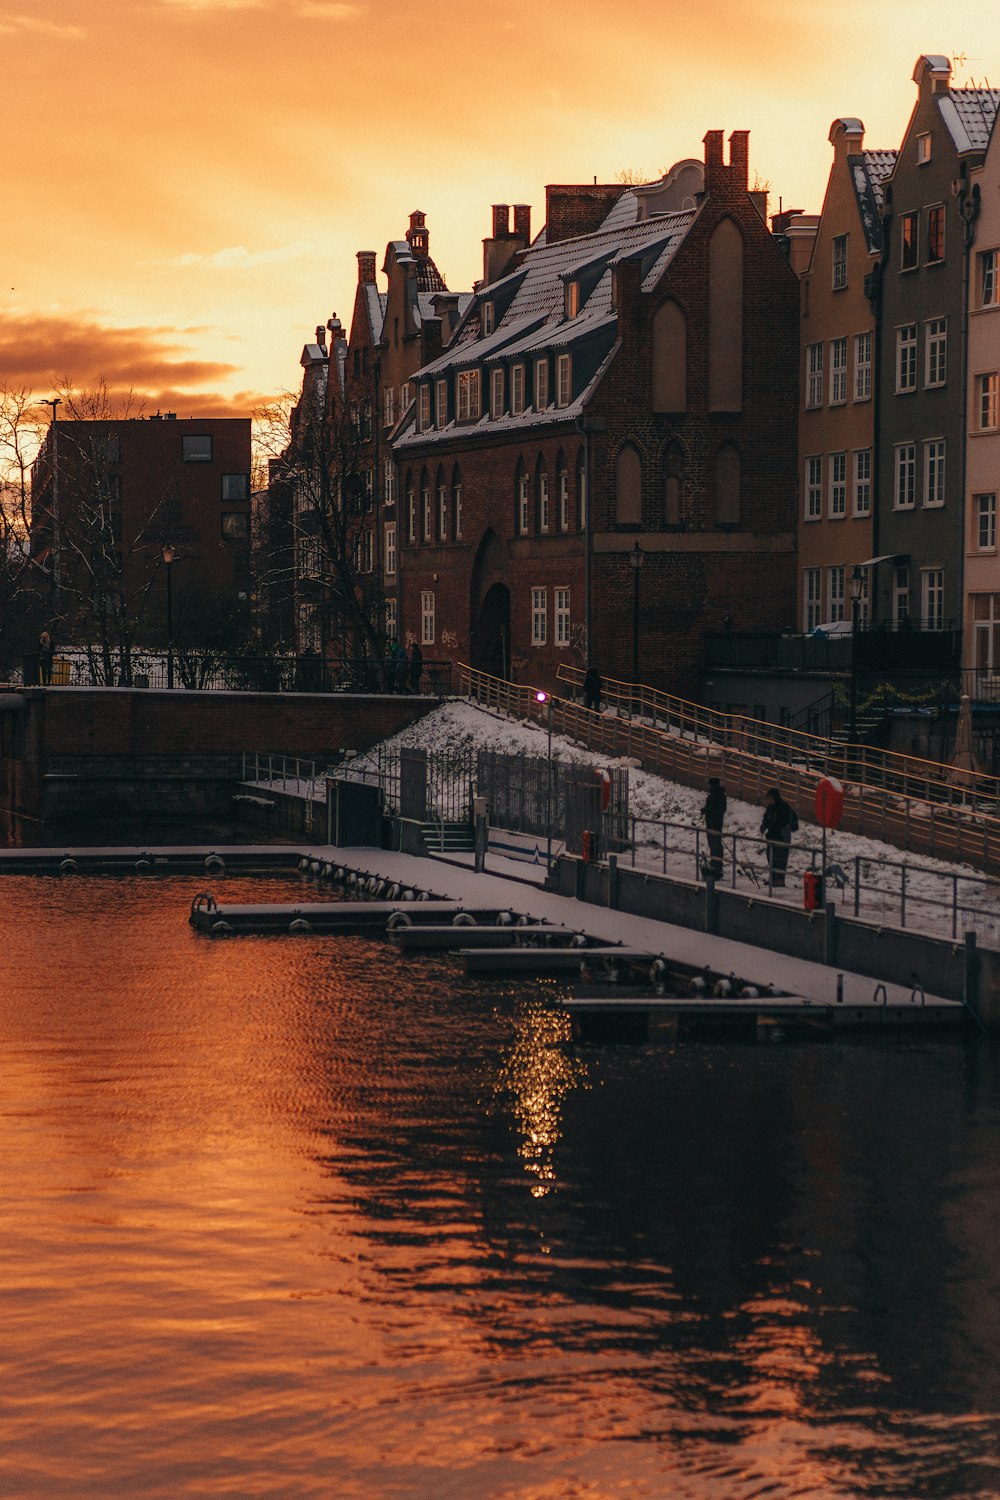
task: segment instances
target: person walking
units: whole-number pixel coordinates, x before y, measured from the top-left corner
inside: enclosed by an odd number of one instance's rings
[[[798,819],[796,813],[782,797],[779,788],[771,788],[767,794],[767,801],[760,830],[767,843],[767,854],[771,887],[784,888],[792,835],[798,828]]]
[[[600,707],[603,683],[600,674],[595,666],[591,665],[587,669],[583,681],[584,707],[595,712],[600,712]]]
[[[42,686],[51,686],[54,655],[54,646],[49,631],[43,629],[40,635],[38,645],[38,656],[39,678]]]
[[[420,690],[420,682],[423,672],[423,656],[419,645],[415,640],[411,648],[409,664],[409,681],[410,691],[416,695]]]
[[[709,856],[705,864],[704,872],[707,878],[720,879],[723,873],[723,843],[722,830],[727,807],[727,799],[725,790],[718,777],[711,777],[708,783],[708,792],[703,809],[703,819],[707,832]]]

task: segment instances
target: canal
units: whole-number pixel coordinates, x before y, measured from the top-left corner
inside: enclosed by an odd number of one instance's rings
[[[451,962],[406,962],[386,943],[315,937],[212,940],[193,935],[185,917],[201,879],[5,878],[0,885],[0,1193],[0,1495],[14,1497],[432,1497],[436,1500],[560,1500],[564,1497],[996,1496],[1000,1491],[1000,1179],[1000,1076],[993,1048],[953,1040],[572,1050],[542,989],[484,987],[460,978]],[[227,901],[305,898],[298,884],[230,879],[214,887]]]

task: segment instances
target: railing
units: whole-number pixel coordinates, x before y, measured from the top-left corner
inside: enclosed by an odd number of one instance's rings
[[[245,752],[242,757],[242,783],[280,785],[277,789],[295,796],[303,802],[303,829],[309,835],[314,830],[315,808],[319,793],[315,762],[279,754],[255,752]]]
[[[414,687],[410,666],[367,658],[322,661],[320,656],[221,656],[214,653],[175,650],[172,654],[174,690],[277,692],[419,693],[445,697],[451,693],[452,665],[451,660],[425,660],[418,684]],[[53,673],[54,685],[121,687],[161,690],[169,688],[170,666],[165,653],[135,651],[123,662],[115,655],[109,671],[102,658],[76,647],[57,652]],[[28,685],[33,676],[28,660],[21,678]]]
[[[972,778],[976,796],[940,780],[944,768],[915,760],[925,775],[896,774],[893,785],[870,785],[845,774],[846,750],[806,735],[799,738],[816,746],[812,753],[792,756],[776,740],[780,729],[718,713],[637,687],[648,717],[598,714],[569,699],[551,699],[553,729],[611,757],[636,757],[646,769],[689,786],[704,788],[708,774],[722,776],[730,796],[762,805],[767,792],[778,780],[803,821],[812,821],[816,780],[820,774],[837,774],[847,787],[841,829],[953,862],[965,862],[987,872],[1000,869],[1000,821],[995,778]],[[509,683],[461,664],[458,669],[460,686],[479,702],[546,724],[549,707],[536,702],[533,687]],[[633,689],[627,684],[607,684],[614,703],[624,694],[624,708]],[[578,668],[560,667],[559,677],[575,684],[583,679]],[[866,769],[861,756],[854,756],[851,771]],[[980,797],[979,788],[984,782],[993,795]],[[920,794],[931,789],[941,794],[939,799]]]
[[[786,726],[778,726],[744,716],[723,713],[638,684],[606,679],[603,685],[603,701],[634,719],[645,720],[673,735],[788,766],[797,771],[829,776],[868,790],[878,789],[906,799],[963,808],[972,807],[1000,819],[1000,777],[953,771],[942,764],[865,745],[846,744]],[[564,664],[558,668],[558,678],[576,691],[582,690],[583,668]]]

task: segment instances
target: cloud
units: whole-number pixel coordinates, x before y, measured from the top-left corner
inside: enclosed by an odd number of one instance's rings
[[[367,14],[368,5],[350,3],[346,0],[292,0],[291,5],[285,4],[282,8],[285,15],[291,14],[302,18],[336,22],[353,20]],[[169,8],[194,14],[207,14],[219,12],[278,10],[277,0],[163,0]]]
[[[66,25],[29,15],[0,12],[0,36],[29,35],[33,37],[40,36],[46,39],[81,40],[87,35],[83,27],[72,25]]]
[[[283,246],[253,252],[242,246],[226,247],[210,254],[188,252],[173,260],[163,263],[177,267],[196,267],[227,270],[241,270],[293,260],[312,253],[315,247],[310,243],[302,240]]]

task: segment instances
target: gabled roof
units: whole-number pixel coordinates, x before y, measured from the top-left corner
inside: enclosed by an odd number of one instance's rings
[[[386,294],[379,291],[375,283],[366,283],[364,287],[365,302],[373,345],[377,344],[381,338],[384,322],[387,299]]]
[[[985,88],[950,89],[937,97],[938,108],[959,154],[986,151],[1000,102],[1000,90]]]
[[[871,150],[847,156],[848,166],[869,253],[880,253],[883,243],[883,228],[881,216],[883,197],[883,183],[893,170],[898,153],[894,150]]]

